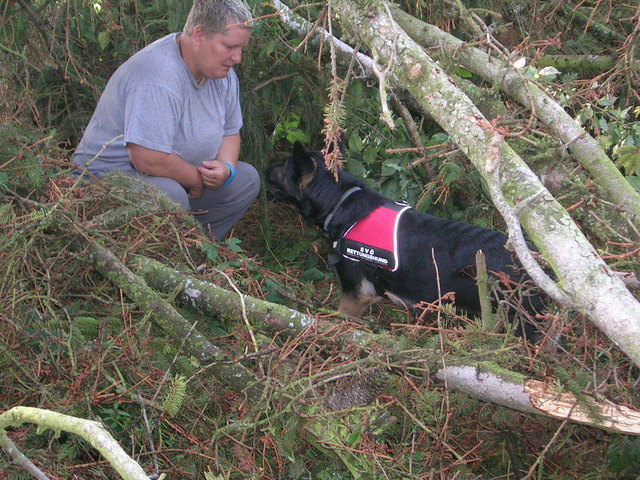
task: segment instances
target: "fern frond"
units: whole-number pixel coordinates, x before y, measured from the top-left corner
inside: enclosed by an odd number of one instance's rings
[[[10,189],[9,180],[9,174],[5,171],[0,171],[0,193],[5,193]]]
[[[178,373],[171,382],[168,393],[163,402],[162,409],[166,411],[169,417],[174,417],[179,411],[182,406],[185,397],[187,384],[186,382],[186,378],[179,374]]]
[[[4,204],[0,205],[0,225],[7,225],[13,223],[15,219],[15,213],[13,207],[9,202]],[[2,187],[1,183],[2,183],[1,177],[3,172],[0,172],[0,192],[2,192]]]
[[[73,318],[73,323],[76,328],[84,335],[90,338],[96,338],[99,332],[98,325],[98,320],[92,317],[82,316],[78,316]]]

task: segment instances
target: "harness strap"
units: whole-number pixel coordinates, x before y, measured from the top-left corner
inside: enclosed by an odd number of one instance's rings
[[[344,192],[329,214],[326,218],[323,225],[323,230],[327,233],[331,222],[336,213],[343,203],[349,196],[358,191],[362,189],[358,186],[354,186]]]

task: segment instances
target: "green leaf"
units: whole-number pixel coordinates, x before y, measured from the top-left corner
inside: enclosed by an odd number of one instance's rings
[[[263,290],[265,293],[265,300],[274,303],[282,303],[284,300],[282,296],[277,293],[278,286],[275,282],[268,278],[265,278],[264,281]]]
[[[455,70],[455,74],[462,78],[472,78],[473,76],[472,72],[462,67],[456,67]]]
[[[399,164],[399,160],[395,159],[387,159],[382,163],[381,176],[391,176],[395,175],[399,172],[404,171],[404,165]]]
[[[437,133],[433,135],[432,135],[428,142],[427,141],[426,146],[430,146],[443,144],[447,142],[449,138],[447,134],[443,133]]]
[[[350,135],[348,141],[348,147],[351,152],[360,152],[363,150],[364,146],[362,140],[358,134],[358,133],[355,129]]]
[[[633,145],[624,145],[618,149],[617,153],[618,155],[615,163],[617,167],[623,169],[626,174],[629,175],[640,173],[640,148]]]
[[[346,170],[353,175],[357,177],[361,177],[365,176],[366,170],[362,162],[359,161],[352,158],[346,160]]]
[[[363,158],[364,162],[368,165],[372,165],[376,160],[377,158],[377,150],[375,146],[374,145],[370,145],[364,150],[363,154]]]
[[[238,253],[243,251],[243,249],[239,246],[242,241],[238,238],[232,237],[227,240],[228,248],[232,251]]]
[[[210,243],[206,243],[201,245],[201,249],[206,253],[208,259],[214,263],[215,263],[219,262],[220,258],[218,252],[218,247],[214,244]]]
[[[360,434],[357,432],[351,432],[347,437],[346,441],[350,446],[354,446],[359,439],[360,438]]]
[[[326,278],[326,274],[319,270],[315,268],[311,268],[301,273],[300,280],[303,282],[311,282],[324,280]]]

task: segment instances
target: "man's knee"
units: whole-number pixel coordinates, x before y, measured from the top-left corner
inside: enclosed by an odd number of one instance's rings
[[[237,162],[236,169],[237,175],[237,179],[242,182],[242,196],[251,202],[256,198],[260,190],[261,184],[260,174],[254,166],[245,162]]]
[[[183,186],[174,180],[166,177],[141,176],[140,179],[144,182],[160,190],[171,200],[179,205],[184,210],[190,210],[190,205],[187,193]]]

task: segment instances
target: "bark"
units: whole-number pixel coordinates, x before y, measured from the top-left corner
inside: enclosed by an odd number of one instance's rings
[[[57,432],[64,431],[80,436],[98,450],[101,454],[119,474],[124,480],[148,480],[147,476],[139,464],[129,457],[102,425],[96,422],[74,417],[51,411],[37,408],[18,406],[14,407],[0,415],[0,436],[6,436],[5,429],[11,426],[16,427],[26,422],[37,424],[40,429],[51,429]]]
[[[283,331],[300,333],[306,329],[321,332],[329,328],[335,328],[335,325],[324,325],[318,322],[316,318],[284,306],[230,291],[212,284],[181,273],[147,257],[137,256],[132,263],[134,268],[151,287],[163,292],[177,292],[176,300],[202,314],[212,316],[234,324],[245,315],[252,327],[269,334],[276,334]],[[363,332],[352,333],[350,329],[345,329],[344,340],[361,347],[381,342],[381,337]]]
[[[449,80],[442,70],[398,25],[391,16],[388,4],[384,1],[363,0],[350,2],[337,0],[334,7],[345,30],[376,53],[381,62],[391,65],[391,70],[422,106],[447,132],[476,167],[486,182],[494,203],[509,225],[511,240],[518,239],[515,213],[533,241],[553,267],[559,284],[550,284],[537,272],[524,251],[517,251],[519,258],[536,283],[553,297],[563,299],[565,292],[570,298],[572,307],[584,314],[598,326],[636,365],[640,365],[640,305],[598,255],[568,214],[480,112]],[[520,79],[513,71],[507,80]],[[545,106],[548,111],[555,110],[554,103]],[[516,90],[526,93],[525,85],[520,85]]]
[[[384,359],[380,364],[337,383],[333,391],[324,401],[325,408],[330,411],[366,405],[385,390],[390,374],[384,369],[386,365],[426,362],[437,371],[436,377],[447,380],[447,386],[464,392],[476,398],[525,412],[563,419],[611,431],[640,435],[640,412],[627,407],[587,400],[588,408],[579,403],[574,395],[555,391],[552,383],[546,383],[530,379],[520,374],[503,369],[485,360],[494,356],[493,351],[467,358],[448,357],[447,361],[451,366],[440,368],[437,364],[438,352],[426,349],[407,351],[406,339],[397,339],[385,334],[375,334],[351,328],[347,334],[335,337],[335,341],[347,341],[370,352],[384,351]],[[316,331],[338,330],[340,327],[328,322],[319,325],[313,318],[291,309],[247,296],[241,299],[239,295],[203,281],[184,275],[147,257],[137,257],[136,261],[140,274],[162,291],[169,293],[178,292],[177,299],[202,314],[225,318],[233,311],[239,311],[248,305],[247,314],[257,328],[273,334],[299,335],[311,327]],[[316,426],[309,426],[310,431],[316,431]]]
[[[570,157],[558,163],[556,147],[550,143],[544,146],[531,144],[516,137],[509,140],[510,145],[526,160],[528,165],[535,173],[549,191],[566,207],[571,207],[571,215],[590,239],[595,239],[595,245],[606,245],[609,240],[630,243],[639,236],[626,217],[611,209],[611,204],[602,200],[607,195],[599,185],[589,181],[585,171]],[[485,89],[468,80],[452,77],[454,82],[473,102],[489,120],[499,117],[503,120],[510,120],[510,115],[500,96],[492,89]]]
[[[546,55],[539,58],[535,61],[536,65],[540,67],[551,66],[555,67],[560,70],[589,72],[596,71],[606,71],[615,67],[617,61],[614,57],[602,55]]]
[[[484,370],[479,366],[458,366],[446,366],[435,374],[437,378],[446,382],[448,386],[464,392],[473,397],[527,413],[538,413],[551,417],[581,424],[592,425],[596,424],[599,428],[622,434],[640,435],[640,411],[629,407],[591,400],[579,400],[574,394],[556,391],[553,385],[528,378],[512,372],[500,372]]]
[[[454,62],[458,63],[492,84],[498,84],[503,91],[528,108],[532,108],[537,118],[545,124],[563,143],[606,191],[613,202],[621,206],[639,230],[640,228],[640,195],[629,183],[594,139],[567,114],[557,102],[534,84],[523,79],[516,70],[476,48],[465,46],[464,42],[432,25],[426,24],[394,7],[392,12],[395,19],[408,35],[422,46],[436,53],[447,63]]]
[[[589,12],[588,16],[582,9],[574,8],[564,4],[563,0],[557,2],[558,7],[557,12],[568,19],[569,23],[575,24],[580,27],[584,27],[587,31],[595,37],[608,44],[622,43],[625,41],[625,37],[612,30],[607,26],[593,20],[592,16],[593,12]]]
[[[116,256],[109,250],[95,242],[87,242],[89,257],[95,268],[125,293],[140,309],[149,314],[152,320],[171,337],[181,341],[187,337],[188,341],[184,342],[185,351],[196,358],[201,365],[211,365],[208,369],[220,380],[239,391],[248,389],[248,393],[253,394],[252,387],[255,382],[255,377],[251,372],[239,364],[232,362],[230,357],[213,344],[196,329],[155,291],[118,260]]]

